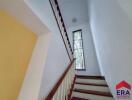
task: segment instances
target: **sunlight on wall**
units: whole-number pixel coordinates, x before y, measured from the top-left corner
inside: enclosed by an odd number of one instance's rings
[[[13,18],[9,16],[9,15],[2,11],[0,11],[0,100],[17,100],[17,97],[19,93],[24,77],[26,70],[28,66],[29,61],[32,54],[32,51],[33,49],[37,38],[36,35],[27,29]]]

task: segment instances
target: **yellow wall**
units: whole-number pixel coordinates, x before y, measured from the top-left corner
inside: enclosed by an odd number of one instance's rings
[[[13,18],[4,12],[2,11],[0,11],[0,100],[17,100],[18,95],[23,81],[26,70],[28,66],[29,61],[32,54],[32,51],[33,49],[37,38],[34,33],[33,33],[27,29]]]

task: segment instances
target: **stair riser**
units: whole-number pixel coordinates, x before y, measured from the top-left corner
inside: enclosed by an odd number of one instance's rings
[[[104,80],[106,79],[102,76],[86,76],[80,75],[76,75],[77,78],[86,79],[93,79],[100,80]]]
[[[78,97],[91,100],[115,100],[111,97],[108,97],[95,95],[82,93],[77,92],[73,92],[72,96],[74,97]]]
[[[96,95],[109,97],[113,97],[111,93],[109,92],[98,91],[90,90],[79,89],[75,89],[72,91],[76,92],[83,93]]]

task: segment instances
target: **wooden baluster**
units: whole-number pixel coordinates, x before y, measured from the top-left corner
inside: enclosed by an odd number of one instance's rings
[[[75,76],[74,71],[73,65],[74,59],[68,66],[66,70],[64,72],[60,78],[57,82],[53,89],[52,90],[46,98],[46,100],[65,100],[66,99],[67,100],[68,99],[67,96],[69,94],[73,80],[73,78],[74,74]],[[53,99],[50,99],[51,98]]]

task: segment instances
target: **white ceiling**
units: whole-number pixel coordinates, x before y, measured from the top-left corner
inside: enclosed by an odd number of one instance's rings
[[[79,25],[85,23],[89,22],[88,21],[88,13],[87,0],[58,0],[61,11],[65,24],[67,28]],[[76,19],[76,22],[72,22],[73,19]]]
[[[24,0],[0,0],[0,10],[4,10],[5,11],[9,14],[14,17],[20,22],[32,31],[37,35],[41,35],[41,34],[49,32],[48,28],[43,24],[41,20],[37,17],[27,5]]]

